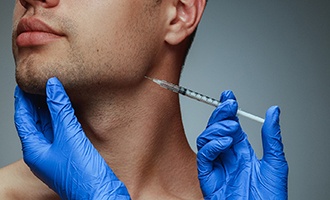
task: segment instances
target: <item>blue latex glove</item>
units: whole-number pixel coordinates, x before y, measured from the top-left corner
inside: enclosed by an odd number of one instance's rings
[[[17,87],[15,91],[15,124],[22,144],[23,156],[24,160],[34,174],[56,192],[57,192],[62,199],[95,199],[99,200],[108,199],[131,199],[125,186],[116,176],[104,160],[85,135],[83,130],[75,115],[69,99],[63,87],[57,78],[52,78],[47,82],[46,91],[46,100],[40,96],[32,95],[25,93]]]
[[[236,113],[238,107],[234,94],[229,91],[224,91],[221,96],[220,101],[223,102],[213,113],[208,123],[206,130],[198,137],[197,142],[198,151],[197,158],[199,177],[201,187],[205,199],[219,200],[222,199],[278,199],[280,200],[287,199],[287,190],[288,166],[284,155],[280,132],[279,119],[280,112],[278,107],[272,107],[267,111],[265,121],[262,130],[262,139],[264,155],[259,161],[239,123]]]

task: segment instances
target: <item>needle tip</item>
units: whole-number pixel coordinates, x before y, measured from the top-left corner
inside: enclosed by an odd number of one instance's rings
[[[145,75],[144,77],[147,79],[151,80],[152,81],[154,80],[152,78]]]

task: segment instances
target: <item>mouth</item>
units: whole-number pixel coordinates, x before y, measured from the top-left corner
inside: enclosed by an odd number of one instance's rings
[[[65,35],[58,31],[57,31],[47,24],[39,19],[32,17],[28,18],[22,18],[18,24],[17,28],[17,32],[16,43],[18,47],[22,47],[37,46],[44,45],[53,41],[59,39]]]

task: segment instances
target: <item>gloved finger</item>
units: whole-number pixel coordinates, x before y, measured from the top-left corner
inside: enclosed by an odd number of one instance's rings
[[[199,175],[199,177],[203,177],[208,175],[213,169],[213,163],[216,158],[227,149],[229,148],[232,143],[233,139],[230,137],[224,137],[220,138],[216,139],[218,140],[213,140],[208,143],[199,150],[197,154],[197,163]]]
[[[54,140],[60,139],[62,137],[70,138],[75,136],[71,134],[78,134],[82,132],[80,124],[74,114],[74,110],[72,107],[70,100],[63,87],[61,83],[58,79],[54,77],[55,78],[50,78],[47,82],[46,88],[47,102],[51,117],[52,121],[52,125],[54,134]]]
[[[239,123],[235,121],[231,120],[224,120],[219,122],[218,122],[211,125],[206,128],[198,137],[196,142],[198,150],[199,150],[206,144],[210,141],[212,140],[216,140],[221,137],[224,137],[229,136],[233,138],[233,142],[234,144],[242,140],[245,136],[245,135],[242,130]]]
[[[17,86],[15,90],[15,95],[14,93],[15,101],[15,110],[14,117],[15,125],[19,135],[23,139],[28,138],[31,134],[35,134],[39,132],[37,128],[37,122],[38,120],[36,116],[36,108],[28,94],[24,92]]]
[[[233,120],[238,121],[238,119],[236,115],[237,114],[238,106],[237,102],[236,101],[232,99],[229,99],[219,105],[214,111],[211,116],[208,122],[207,127],[217,122],[224,120]]]
[[[220,102],[222,103],[229,99],[237,101],[236,100],[236,98],[233,92],[229,90],[225,90],[225,92],[224,90],[220,96]]]
[[[46,98],[45,96],[35,95],[30,95],[28,94],[26,95],[31,97],[31,101],[34,105],[36,114],[35,113],[35,117],[37,128],[39,131],[39,132],[43,133],[45,137],[49,143],[52,143],[53,139],[53,133],[51,124],[51,120],[48,107],[46,103]]]
[[[266,115],[265,121],[262,128],[262,139],[264,155],[263,158],[264,161],[269,163],[273,166],[275,167],[279,165],[279,168],[285,162],[286,162],[284,153],[283,149],[283,145],[281,136],[281,132],[279,122],[280,109],[276,106],[273,106],[267,110]]]
[[[51,143],[53,140],[53,136],[50,117],[48,107],[46,103],[46,97],[40,95],[30,94],[23,92],[24,95],[31,108],[30,110],[34,120],[37,128],[39,132],[43,133],[48,142]]]
[[[22,144],[22,148],[24,155],[24,159],[29,165],[29,162],[33,162],[39,154],[40,147],[44,145],[48,145],[48,144],[44,136],[37,128],[35,116],[35,107],[32,102],[29,98],[30,95],[25,93],[17,86],[15,90],[15,108],[14,119],[16,128],[20,139]]]
[[[215,123],[215,122],[229,118],[235,118],[237,112],[238,106],[236,100],[236,98],[231,90],[227,90],[223,92],[222,92],[220,96],[220,101],[221,103],[215,110],[212,114],[209,120],[208,125]],[[231,100],[230,101],[226,103],[227,100]],[[232,105],[232,104],[236,104],[237,105]]]

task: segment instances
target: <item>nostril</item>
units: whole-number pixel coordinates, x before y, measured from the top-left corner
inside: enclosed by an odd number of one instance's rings
[[[28,2],[24,0],[20,0],[20,4],[26,9],[28,8]]]

